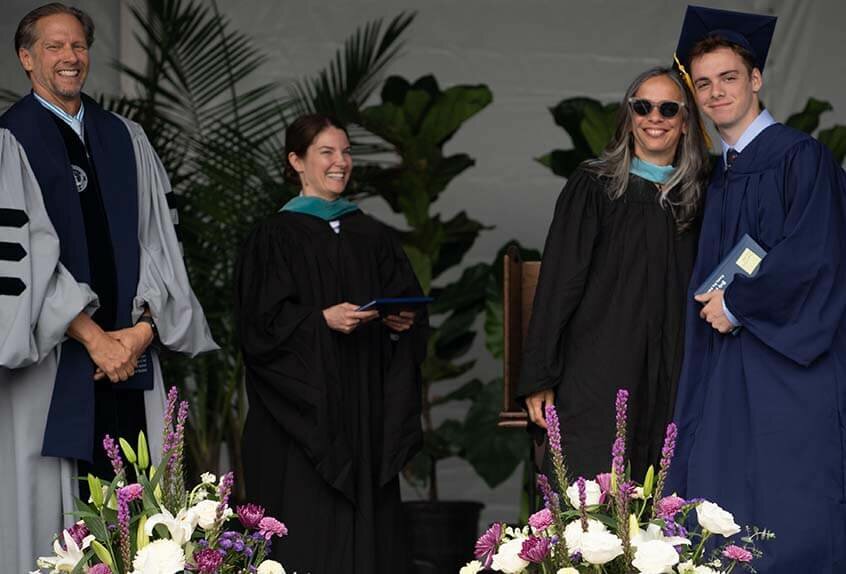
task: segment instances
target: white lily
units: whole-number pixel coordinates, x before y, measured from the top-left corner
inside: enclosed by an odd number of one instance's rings
[[[673,546],[686,545],[691,545],[690,539],[674,536],[665,536],[660,526],[653,524],[649,524],[646,530],[640,529],[633,533],[630,539],[632,547],[636,547],[643,543],[656,540],[666,542]]]
[[[154,515],[148,518],[145,530],[148,536],[152,535],[154,527],[159,524],[163,524],[168,530],[172,540],[181,546],[190,540],[193,533],[196,527],[198,518],[195,513],[185,509],[181,509],[175,517],[165,508],[162,508],[162,512]]]
[[[39,567],[46,568],[51,568],[57,572],[71,572],[84,557],[84,550],[88,548],[90,544],[95,538],[92,534],[87,536],[82,540],[81,546],[76,543],[67,530],[63,530],[63,537],[65,544],[65,549],[63,549],[58,538],[54,541],[53,549],[57,556],[49,557],[39,557],[37,563]]]

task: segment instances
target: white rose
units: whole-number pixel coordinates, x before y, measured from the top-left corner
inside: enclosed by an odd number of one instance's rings
[[[477,560],[473,560],[460,569],[459,574],[477,574],[482,568],[483,564]]]
[[[556,573],[557,574],[579,574],[578,570],[574,568],[570,567],[560,568]]]
[[[641,544],[654,540],[659,540],[668,543],[672,546],[685,545],[691,545],[690,540],[686,538],[673,536],[664,536],[661,527],[656,524],[648,524],[646,531],[638,527],[636,531],[630,526],[631,537],[630,538],[632,546],[637,547]]]
[[[572,554],[581,550],[581,542],[584,535],[582,529],[580,520],[574,520],[565,527],[564,537],[568,552]],[[607,531],[606,526],[600,522],[594,519],[588,519],[588,532],[603,532]]]
[[[637,548],[632,564],[643,574],[663,574],[672,573],[672,567],[679,562],[679,555],[671,544],[662,540],[651,540],[642,543]]]
[[[257,574],[286,574],[282,564],[274,560],[265,560],[259,565],[257,570]]]
[[[725,537],[729,537],[740,532],[740,528],[734,521],[733,515],[712,502],[704,501],[696,507],[698,521],[701,527],[713,533],[721,535]]]
[[[218,502],[213,500],[204,500],[199,502],[189,509],[189,513],[195,518],[196,522],[202,529],[207,530],[212,527],[215,521],[217,512]]]
[[[582,535],[580,552],[582,556],[588,563],[596,565],[602,565],[612,560],[623,553],[622,541],[615,535],[606,531],[593,532],[589,530]]]
[[[182,547],[174,541],[167,539],[162,539],[152,542],[137,552],[133,562],[133,574],[179,574],[185,569],[185,556]]]
[[[585,503],[587,507],[598,505],[601,497],[601,489],[598,483],[593,480],[586,480],[585,485],[586,501]],[[571,504],[574,508],[578,509],[580,505],[578,488],[577,483],[574,483],[566,489],[566,494]]]
[[[721,574],[720,572],[707,566],[695,566],[691,560],[685,562],[678,565],[677,570],[678,574]]]
[[[501,545],[493,558],[491,569],[507,574],[517,574],[521,572],[528,566],[529,562],[517,556],[522,550],[522,545],[524,538],[519,537],[508,541]]]

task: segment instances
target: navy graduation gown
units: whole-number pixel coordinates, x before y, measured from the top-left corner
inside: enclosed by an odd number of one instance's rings
[[[675,415],[681,431],[668,487],[684,496],[711,499],[734,514],[739,524],[750,524],[775,531],[778,540],[763,547],[766,556],[755,565],[762,574],[812,573],[831,574],[846,572],[846,275],[846,176],[822,143],[778,123],[766,129],[745,149],[728,172],[718,164],[707,194],[699,251],[689,290],[684,363]],[[746,232],[769,252],[754,278],[738,277],[725,291],[726,305],[744,326],[735,336],[719,334],[697,315],[702,305],[693,300],[693,292]]]

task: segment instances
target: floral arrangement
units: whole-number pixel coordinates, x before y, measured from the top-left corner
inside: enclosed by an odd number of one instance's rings
[[[678,428],[672,423],[667,427],[658,474],[650,467],[641,486],[629,479],[625,459],[628,391],[619,390],[616,402],[616,437],[612,447],[611,473],[602,473],[590,481],[581,476],[570,483],[562,451],[559,421],[554,406],[548,405],[545,410],[550,456],[557,485],[567,485],[563,493],[555,489],[547,476],[539,474],[536,481],[544,500],[544,508],[532,515],[524,528],[512,528],[503,523],[495,523],[478,539],[475,549],[475,559],[461,569],[460,574],[490,571],[512,574],[577,574],[596,573],[619,574],[729,574],[738,566],[754,574],[753,560],[762,556],[758,542],[775,538],[771,531],[746,526],[744,535],[736,539],[741,530],[731,513],[704,499],[685,500],[675,495],[663,496],[663,489],[675,449]]]
[[[159,468],[151,465],[146,438],[141,432],[135,449],[122,437],[117,443],[107,435],[102,442],[116,476],[109,484],[89,473],[87,480],[91,495],[87,502],[76,500],[78,522],[61,533],[53,543],[54,556],[38,558],[36,574],[45,569],[52,574],[67,572],[74,574],[175,574],[185,572],[203,574],[286,574],[280,563],[267,559],[273,538],[287,535],[286,525],[267,515],[263,508],[254,504],[239,506],[233,511],[229,505],[234,475],[228,472],[218,480],[213,474],[204,473],[199,484],[189,490],[185,489],[183,450],[185,424],[188,412],[188,401],[179,402],[176,388],[170,388],[165,416],[161,464]],[[229,530],[226,523],[236,516],[241,526]],[[135,482],[128,483],[129,474],[127,464],[131,465]]]

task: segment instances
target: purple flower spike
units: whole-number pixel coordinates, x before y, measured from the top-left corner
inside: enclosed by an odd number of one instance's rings
[[[500,523],[494,523],[489,528],[477,541],[475,545],[474,556],[482,562],[485,568],[490,567],[494,555],[498,549],[504,533],[503,525]]]
[[[521,550],[518,555],[521,559],[526,560],[532,563],[542,563],[549,554],[550,546],[550,539],[543,537],[531,536],[523,541]]]
[[[258,527],[260,520],[264,517],[265,509],[259,505],[250,503],[236,507],[236,512],[243,526],[249,529],[254,529]]]
[[[547,404],[545,408],[545,419],[547,426],[548,441],[551,451],[560,453],[562,451],[560,429],[560,424],[556,409],[553,405]]]
[[[586,509],[586,481],[581,475],[577,480],[577,486],[579,498],[579,512],[582,530],[584,532],[588,532],[588,519]]]
[[[671,422],[667,427],[662,452],[662,456],[658,473],[654,495],[654,500],[660,501],[662,497],[664,487],[672,461],[676,445],[677,437],[677,427],[675,423]],[[653,505],[653,516],[658,515],[655,507]]]
[[[554,513],[558,508],[558,496],[554,491],[547,476],[543,474],[538,474],[536,480],[538,488],[544,499],[545,507]]]
[[[103,447],[111,463],[115,477],[122,476],[124,472],[124,467],[119,448],[114,440],[107,433],[102,440]]]

